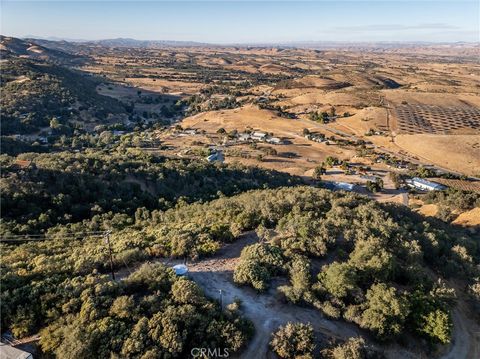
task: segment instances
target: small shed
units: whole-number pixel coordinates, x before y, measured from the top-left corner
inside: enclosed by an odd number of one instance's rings
[[[174,270],[176,275],[179,276],[183,276],[187,274],[188,272],[188,268],[187,266],[182,264],[179,264],[172,267]]]
[[[262,141],[264,141],[266,139],[267,135],[266,133],[258,131],[256,131],[252,134],[251,138],[255,140]]]
[[[347,191],[351,191],[354,189],[355,185],[351,183],[343,182],[335,182],[333,183],[336,189],[341,190]]]
[[[208,162],[218,162],[223,163],[224,161],[224,156],[222,152],[221,151],[217,151],[208,156],[207,159]]]
[[[283,141],[279,138],[275,137],[268,137],[266,140],[266,142],[273,144],[281,144],[282,142]]]

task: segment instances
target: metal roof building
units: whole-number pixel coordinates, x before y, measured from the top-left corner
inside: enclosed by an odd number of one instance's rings
[[[354,189],[355,185],[351,183],[343,182],[334,182],[333,185],[334,185],[336,189],[347,191],[351,191]]]
[[[32,354],[22,350],[16,348],[10,345],[4,343],[0,343],[0,358],[3,359],[33,359],[33,358]]]
[[[415,177],[413,178],[405,181],[411,187],[416,188],[421,190],[432,191],[439,190],[443,190],[447,187],[438,183],[426,180],[421,178]]]
[[[218,151],[208,156],[207,159],[208,162],[219,162],[223,163],[224,161],[224,156],[222,152],[220,151]]]

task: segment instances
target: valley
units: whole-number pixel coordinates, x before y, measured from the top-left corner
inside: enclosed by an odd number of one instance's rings
[[[474,44],[332,44],[328,46],[241,46],[183,42],[162,42],[121,39],[71,42],[1,36],[1,177],[2,341],[43,358],[191,358],[192,350],[204,347],[226,349],[234,358],[472,358],[479,355],[478,341],[480,230],[480,85],[479,47]],[[187,275],[177,275],[174,265],[187,265]]]

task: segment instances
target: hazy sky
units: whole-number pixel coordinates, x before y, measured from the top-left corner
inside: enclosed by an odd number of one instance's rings
[[[307,41],[479,41],[479,1],[444,1],[440,0],[402,1],[338,1],[126,1],[1,1],[1,34],[22,37],[28,35],[43,37],[51,36],[76,39],[99,39],[123,37],[139,39],[172,40],[187,40],[218,43],[250,43]]]

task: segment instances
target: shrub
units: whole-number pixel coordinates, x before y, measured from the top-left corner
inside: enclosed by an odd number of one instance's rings
[[[313,352],[315,348],[313,328],[311,324],[295,323],[288,322],[285,326],[281,327],[274,333],[270,342],[270,345],[273,351],[281,358],[297,358],[301,356],[303,358],[313,358]]]
[[[318,277],[319,280],[325,289],[333,296],[339,298],[345,297],[348,293],[356,288],[356,280],[355,269],[347,263],[341,263],[336,262],[324,267]]]
[[[318,307],[325,315],[331,318],[335,319],[339,319],[341,316],[341,310],[328,301],[326,301],[319,304]]]
[[[302,256],[296,255],[293,259],[288,266],[290,281],[291,285],[278,287],[278,290],[284,294],[287,299],[291,302],[296,303],[303,299],[305,295],[309,292],[311,287],[310,268],[310,263],[307,258]]]
[[[280,273],[284,268],[284,260],[282,252],[280,248],[264,243],[259,243],[244,248],[241,253],[239,265],[236,268],[234,272],[234,282],[240,284],[249,284],[259,291],[263,291],[267,289],[269,280],[271,276]]]
[[[439,342],[443,344],[448,344],[451,338],[452,322],[449,314],[439,309],[433,311],[422,317],[423,325],[420,331],[424,333],[434,341]]]
[[[198,305],[204,303],[205,299],[202,292],[200,288],[196,283],[185,279],[181,279],[177,281],[172,285],[172,296],[175,301],[180,304],[194,304]]]
[[[375,332],[380,339],[387,339],[396,336],[402,332],[404,322],[409,313],[409,307],[408,302],[404,296],[398,294],[395,288],[386,286],[388,285],[382,283],[374,284],[367,292],[366,297],[367,301],[365,305],[366,308],[362,314],[361,321],[361,326],[369,329]]]
[[[335,359],[367,359],[367,354],[365,348],[365,342],[363,338],[349,338],[347,341],[329,350],[328,349],[324,351],[324,355],[328,358]]]
[[[260,263],[260,261],[256,260],[249,259],[247,260],[242,260],[238,266],[235,269],[233,278],[235,283],[240,284],[250,284],[254,288],[259,291],[265,291],[268,287],[268,282],[271,276],[267,268]]]

